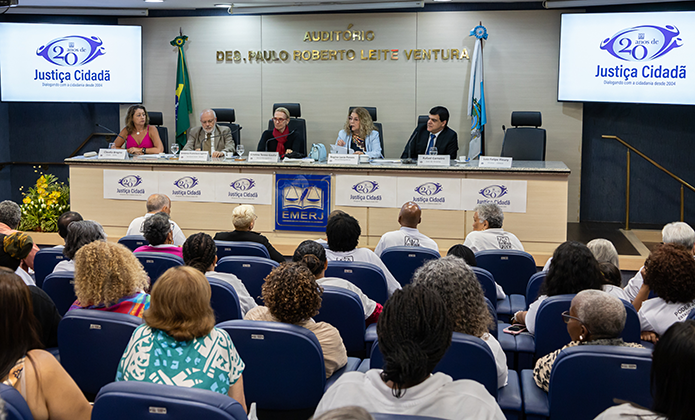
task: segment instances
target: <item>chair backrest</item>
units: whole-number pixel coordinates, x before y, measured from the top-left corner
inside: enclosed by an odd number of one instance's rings
[[[182,258],[171,254],[156,252],[138,252],[134,254],[138,259],[149,276],[150,278],[150,287],[153,286],[157,279],[168,269],[176,266],[185,265]]]
[[[315,407],[323,395],[326,380],[323,356],[321,346],[313,332],[299,326],[277,322],[235,320],[221,323],[216,326],[226,331],[230,336],[239,355],[246,365],[244,372],[244,389],[246,400],[256,402],[259,409],[276,410],[295,410]]]
[[[267,258],[248,256],[228,256],[219,260],[215,270],[219,272],[231,273],[235,275],[240,279],[247,289],[249,293],[255,300],[257,304],[262,305],[263,302],[261,298],[262,286],[266,278],[273,268],[280,266],[277,262]]]
[[[125,314],[86,309],[76,309],[67,313],[60,322],[58,329],[58,340],[61,359],[61,364],[75,381],[83,392],[95,394],[105,385],[114,381],[119,363],[135,329],[142,324],[142,319],[136,316]]]
[[[34,419],[26,402],[18,390],[10,386],[0,383],[0,397],[5,403],[5,408],[6,420],[32,420]]]
[[[693,309],[692,309],[687,317],[687,319],[691,320],[695,320],[695,308]]]
[[[222,280],[214,278],[208,278],[211,288],[211,306],[214,310],[216,323],[237,319],[243,319],[241,308],[237,292],[231,284]]]
[[[593,418],[609,407],[615,405],[614,399],[630,401],[645,407],[652,407],[652,400],[650,389],[651,351],[646,349],[612,346],[577,346],[563,350],[554,363],[550,378],[548,398],[551,419],[586,419]]]
[[[532,275],[529,280],[526,289],[525,297],[526,299],[526,307],[528,308],[538,297],[540,288],[547,274],[545,270]]]
[[[493,301],[496,305],[497,299],[497,295],[496,291],[495,280],[492,274],[487,270],[483,268],[479,267],[470,267],[476,275],[476,277],[482,288],[485,296],[492,304]]]
[[[429,114],[425,115],[419,115],[418,118],[417,125],[419,126],[427,123],[429,119]]]
[[[478,266],[487,270],[492,274],[495,280],[504,290],[506,294],[516,294],[523,295],[526,291],[527,284],[531,276],[537,272],[535,261],[533,257],[527,252],[516,250],[485,250],[475,253],[476,261]]]
[[[327,322],[338,330],[348,353],[353,354],[365,353],[365,343],[364,339],[366,331],[363,305],[358,295],[353,291],[334,286],[323,286],[324,291],[323,293],[321,307],[318,314],[312,318],[317,322]]]
[[[163,112],[150,111],[152,112],[148,112],[149,120],[149,124],[156,126],[157,129],[164,148],[164,153],[168,153],[168,128],[163,126]]]
[[[56,272],[46,276],[42,285],[42,289],[46,292],[53,301],[60,315],[64,315],[70,307],[77,299],[74,290],[74,272]]]
[[[35,281],[37,287],[41,288],[45,277],[52,272],[55,267],[59,262],[68,259],[63,254],[63,248],[44,248],[35,253],[34,263]]]
[[[373,122],[374,128],[379,134],[380,144],[382,152],[382,156],[385,156],[384,145],[383,128],[382,124],[377,122],[377,107],[372,107],[362,106],[368,112]],[[358,108],[358,106],[352,106],[348,108],[350,114],[354,108]]]
[[[139,247],[149,245],[149,242],[141,235],[128,235],[121,237],[118,241],[119,244],[123,245],[133,251]]]
[[[286,108],[290,113],[290,120],[288,126],[290,131],[296,131],[301,140],[299,145],[295,146],[295,152],[300,152],[306,156],[307,154],[307,137],[306,120],[301,117],[301,107],[299,103],[275,103],[273,106],[273,116],[276,109],[280,107]],[[268,129],[272,130],[274,127],[272,119],[268,122]]]
[[[511,157],[518,160],[545,160],[546,144],[546,130],[538,128],[541,124],[541,112],[522,112],[516,111],[512,113],[512,124],[513,128],[508,128],[505,132],[502,148],[501,156],[506,157]]]
[[[111,383],[102,388],[95,400],[92,415],[92,420],[118,420],[126,418],[148,420],[185,420],[194,418],[210,420],[246,420],[247,417],[241,404],[228,396],[208,390],[143,382],[125,381]]]
[[[385,275],[379,267],[373,264],[364,262],[342,261],[329,261],[325,276],[328,277],[338,277],[349,281],[361,289],[368,297],[377,302],[383,304],[388,299],[388,289]]]
[[[212,110],[214,111],[217,119],[217,124],[226,126],[230,128],[232,136],[235,146],[241,143],[241,131],[242,127],[238,124],[235,123],[235,110],[232,108],[213,108]]]
[[[535,354],[537,358],[544,356],[555,350],[559,349],[571,341],[566,325],[561,315],[563,311],[568,311],[575,294],[566,294],[549,297],[545,299],[540,303],[536,316],[534,338],[535,336]]]
[[[386,248],[382,253],[380,257],[382,261],[391,273],[398,281],[403,286],[411,282],[415,270],[422,266],[428,260],[441,258],[439,252],[425,247],[398,246]]]
[[[218,260],[228,256],[253,256],[257,257],[270,258],[267,248],[262,244],[254,242],[240,241],[221,241],[217,240],[215,241],[217,248],[217,254]]]
[[[496,307],[487,297],[484,297],[489,312],[493,320],[493,324],[488,328],[489,332],[493,337],[498,338],[499,334],[498,329],[498,318],[497,314]]]
[[[631,303],[621,299],[625,307],[627,316],[625,326],[621,335],[621,337],[625,342],[640,343],[641,341],[641,326],[638,314],[634,307]]]

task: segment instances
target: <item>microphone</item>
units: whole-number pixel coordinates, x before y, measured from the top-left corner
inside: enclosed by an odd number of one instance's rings
[[[502,128],[503,132],[506,132],[506,128],[504,124],[503,123]]]
[[[414,163],[414,160],[412,156],[413,152],[413,150],[415,147],[416,139],[420,132],[420,126],[418,126],[413,132],[410,137],[407,143],[406,144],[406,148],[408,152],[407,154],[407,158],[406,159],[402,159],[402,163]]]
[[[275,137],[270,138],[265,141],[265,143],[264,147],[265,151],[269,151],[268,148],[268,142],[272,140],[276,140],[280,138],[289,136],[295,132],[297,130],[293,130],[285,134]]]
[[[236,143],[234,140],[234,134],[240,131],[242,127],[237,125],[237,127],[231,128],[230,126],[230,135],[232,135],[232,139],[236,150]],[[213,131],[211,133],[210,138],[212,144],[213,139],[217,138],[218,137],[225,137],[217,134],[217,129],[216,131],[213,127]],[[208,133],[203,130],[200,131],[207,136]],[[206,136],[204,139],[203,137],[203,142],[208,139],[207,138]],[[216,129],[218,125],[219,126],[220,125],[216,124]],[[220,132],[221,134],[221,129]]]

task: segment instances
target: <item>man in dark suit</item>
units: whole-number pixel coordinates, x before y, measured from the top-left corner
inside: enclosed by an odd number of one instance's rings
[[[187,136],[187,142],[183,150],[186,151],[205,151],[210,152],[212,157],[223,157],[226,152],[234,152],[235,150],[233,138],[229,127],[217,125],[217,118],[215,112],[211,109],[205,109],[200,116],[201,126],[195,127],[189,130]]]
[[[451,159],[457,159],[458,144],[457,133],[448,127],[449,113],[445,107],[441,106],[435,106],[429,112],[429,118],[426,124],[419,125],[414,131],[405,147],[401,159],[410,158],[416,159],[419,154],[427,154],[432,146],[436,147],[438,155],[450,155]]]

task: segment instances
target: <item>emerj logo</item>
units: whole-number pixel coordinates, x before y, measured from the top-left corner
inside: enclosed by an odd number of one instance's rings
[[[605,39],[600,46],[601,49],[605,50],[616,58],[627,61],[640,62],[650,61],[663,56],[675,48],[683,46],[682,39],[677,36],[681,34],[675,26],[668,25],[664,27],[649,25],[644,25],[621,30],[610,38]]]
[[[88,38],[76,35],[72,35],[54,39],[45,45],[38,48],[36,54],[43,57],[52,64],[71,67],[86,64],[92,61],[97,57],[105,54],[105,48],[101,46],[103,43],[100,38],[93,36]]]

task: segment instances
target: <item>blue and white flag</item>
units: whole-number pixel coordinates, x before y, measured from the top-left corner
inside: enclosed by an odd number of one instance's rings
[[[488,35],[485,27],[478,25],[469,34],[476,37],[475,46],[471,62],[471,66],[467,114],[471,119],[471,137],[469,145],[468,157],[469,161],[476,158],[481,154],[482,132],[486,123],[486,114],[484,96],[483,44],[483,39],[487,39]]]

